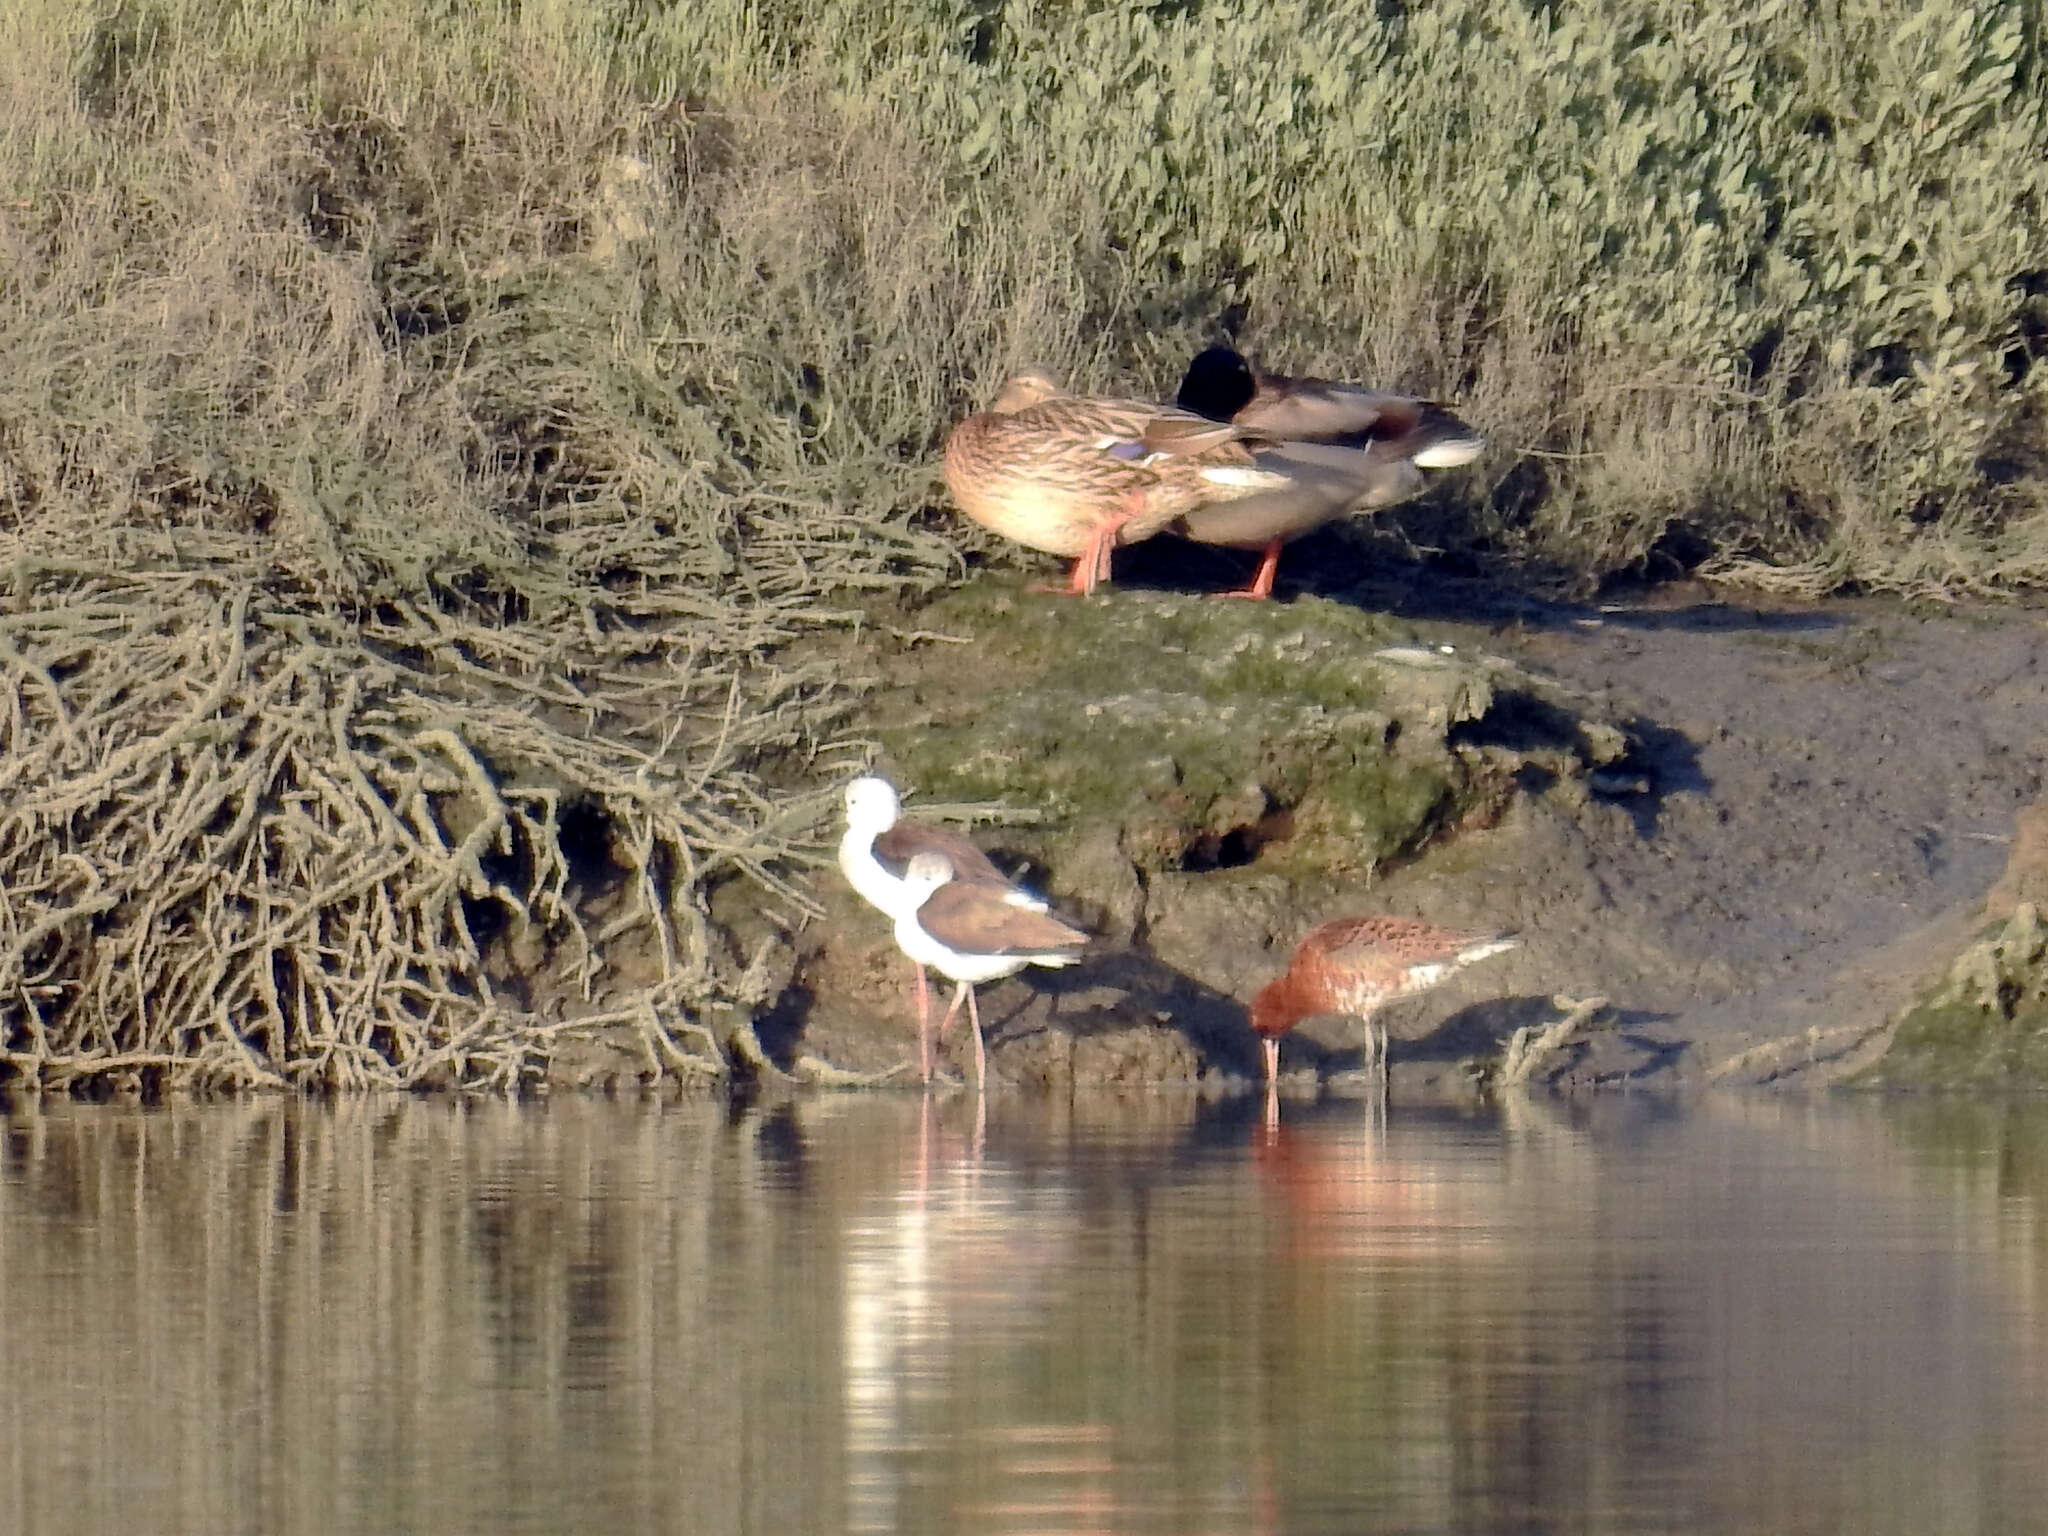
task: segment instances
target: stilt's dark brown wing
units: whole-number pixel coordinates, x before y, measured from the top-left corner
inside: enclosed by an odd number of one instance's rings
[[[918,922],[931,937],[958,953],[980,955],[1070,952],[1077,954],[1088,943],[1089,935],[1046,913],[1006,902],[999,891],[986,884],[961,883],[957,879],[935,889],[919,910]]]
[[[900,820],[876,838],[873,845],[875,856],[894,877],[901,878],[910,859],[920,853],[935,853],[944,857],[952,868],[955,883],[1011,885],[1011,879],[965,836],[950,829]]]

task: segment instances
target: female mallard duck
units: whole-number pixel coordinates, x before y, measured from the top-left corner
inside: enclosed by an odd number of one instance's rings
[[[1431,401],[1326,380],[1255,374],[1240,354],[1221,345],[1199,354],[1188,367],[1176,398],[1179,408],[1265,438],[1283,440],[1277,451],[1321,464],[1325,477],[1354,485],[1357,493],[1339,504],[1329,497],[1254,495],[1195,509],[1180,517],[1173,530],[1197,542],[1261,552],[1262,560],[1252,583],[1229,596],[1269,597],[1282,545],[1350,512],[1379,510],[1417,494],[1424,485],[1423,469],[1452,467],[1472,461],[1484,447],[1484,439],[1448,410]]]
[[[1303,533],[1382,493],[1378,488],[1400,478],[1404,467],[1383,465],[1372,451],[1311,442],[1279,442],[1266,433],[1171,406],[1068,395],[1043,371],[1032,370],[1008,381],[989,411],[963,420],[948,439],[943,469],[952,494],[969,517],[1016,541],[1076,560],[1068,590],[1086,594],[1109,575],[1109,550],[1150,537],[1177,520],[1195,538],[1260,548]],[[1413,493],[1403,480],[1397,497]]]
[[[1284,489],[1285,472],[1260,463],[1241,430],[1171,406],[1069,395],[1046,373],[1034,369],[1008,380],[988,411],[968,417],[952,431],[945,448],[942,472],[953,497],[967,516],[1009,539],[1075,561],[1068,590],[1086,594],[1108,577],[1110,548],[1150,538],[1183,512],[1215,499]]]

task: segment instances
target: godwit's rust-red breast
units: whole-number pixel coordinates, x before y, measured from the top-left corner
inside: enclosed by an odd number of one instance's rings
[[[1369,916],[1331,920],[1311,930],[1298,944],[1286,972],[1254,995],[1249,1022],[1261,1038],[1267,1082],[1277,1078],[1279,1038],[1301,1019],[1321,1014],[1351,1014],[1365,1020],[1372,1039],[1372,1015],[1386,1003],[1425,990],[1467,965],[1514,947],[1517,941],[1509,935],[1448,929],[1406,917]],[[1378,1036],[1376,1059],[1385,1064],[1384,1032]]]

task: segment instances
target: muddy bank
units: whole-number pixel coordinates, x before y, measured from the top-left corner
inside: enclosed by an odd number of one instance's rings
[[[980,833],[1117,946],[1087,967],[986,989],[996,1072],[1012,1082],[1127,1081],[1227,1084],[1253,1070],[1240,1006],[1313,922],[1349,912],[1385,911],[1518,929],[1524,947],[1392,1012],[1396,1093],[1460,1093],[1495,1070],[1514,1032],[1551,1026],[1574,1001],[1603,996],[1610,1005],[1526,1071],[1552,1086],[1833,1081],[1877,1059],[1897,1011],[1968,942],[2008,855],[2016,810],[2039,795],[2048,738],[2048,678],[2035,659],[2041,616],[2018,610],[1917,612],[1889,603],[1769,606],[1690,586],[1599,606],[1545,602],[1414,569],[1263,606],[1128,588],[1082,605],[987,579],[920,612],[881,614],[847,659],[875,667],[871,712],[881,765],[928,801],[996,800],[1044,815]],[[826,879],[827,917],[798,935],[792,985],[762,1032],[777,1054],[872,1072],[902,1058],[911,1037],[902,966],[878,921]],[[1291,1036],[1285,1058],[1297,1090],[1341,1081],[1357,1060],[1357,1028],[1332,1020]],[[1417,698],[1396,697],[1417,657],[1449,662]]]
[[[1883,1056],[1854,1080],[1871,1086],[1981,1089],[2048,1089],[2048,927],[2040,917],[2048,894],[2048,800],[2020,812],[2007,869],[1983,902],[1975,935],[1901,1015]]]

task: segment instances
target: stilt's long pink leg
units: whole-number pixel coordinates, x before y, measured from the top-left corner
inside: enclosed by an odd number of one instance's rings
[[[919,1022],[919,1061],[922,1081],[929,1084],[932,1074],[932,1054],[930,1024],[930,1006],[927,982],[924,967],[920,962],[916,967],[916,994]]]
[[[962,982],[958,986],[954,996],[938,1026],[936,1034],[942,1040],[960,1007],[963,997],[969,1000],[971,1006],[972,993],[969,984]]]
[[[978,1096],[986,1091],[986,1065],[984,1039],[978,1015],[978,1007],[972,985],[963,983],[974,1037],[976,1081]]]

